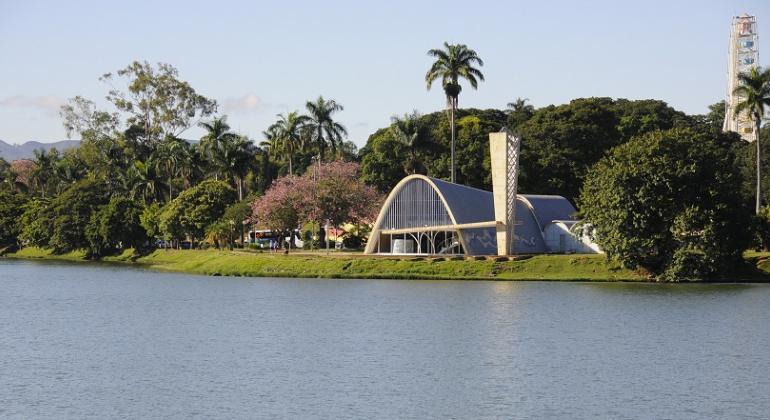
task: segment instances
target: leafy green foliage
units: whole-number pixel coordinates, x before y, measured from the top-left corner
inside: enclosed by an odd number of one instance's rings
[[[134,201],[126,198],[117,196],[111,198],[108,203],[92,214],[89,224],[86,230],[86,236],[89,242],[89,249],[92,255],[99,256],[122,249],[131,248],[142,248],[147,241],[148,237],[140,222],[140,218],[143,208]]]
[[[42,198],[33,198],[25,206],[20,220],[22,227],[19,235],[19,239],[22,244],[26,246],[47,247],[49,242],[50,236],[51,221],[49,208],[50,204],[50,200]]]
[[[199,94],[186,82],[179,79],[178,69],[168,64],[159,62],[155,67],[147,62],[135,61],[126,67],[117,71],[115,75],[108,73],[102,76],[101,80],[110,83],[117,77],[126,78],[128,85],[126,91],[112,88],[106,98],[120,111],[127,114],[126,125],[142,127],[146,140],[151,143],[159,141],[167,136],[177,137],[193,125],[194,121],[213,114],[217,108],[217,102]]]
[[[159,227],[169,238],[182,239],[187,235],[194,240],[202,239],[205,235],[206,228],[222,216],[227,206],[235,202],[236,194],[234,190],[223,181],[207,180],[183,192],[176,198],[166,205],[159,216]]]
[[[21,232],[21,226],[19,219],[23,213],[25,205],[29,199],[26,195],[7,189],[0,189],[0,247],[11,245],[15,245],[18,241],[18,237]]]
[[[45,211],[44,217],[51,223],[48,227],[50,234],[50,238],[47,245],[59,254],[79,249],[86,248],[90,245],[85,233],[92,215],[98,208],[109,200],[105,186],[97,181],[91,180],[84,180],[78,182],[53,199]]]
[[[693,119],[659,101],[649,100],[640,101],[614,100],[607,98],[574,99],[569,104],[533,109],[521,99],[508,105],[510,111],[466,109],[458,109],[457,136],[458,183],[485,189],[491,189],[491,182],[488,146],[488,134],[513,123],[522,137],[520,189],[523,193],[561,194],[574,202],[579,193],[586,171],[611,148],[627,141],[634,136],[648,132],[695,124]],[[390,127],[374,132],[361,152],[362,179],[382,191],[388,191],[413,168],[429,176],[448,179],[450,128],[442,112],[413,117],[411,132],[419,132],[419,142],[410,148],[395,135],[403,124],[403,119],[396,119]]]
[[[338,104],[334,99],[328,100],[324,99],[323,96],[319,96],[315,101],[307,101],[306,108],[308,112],[307,129],[310,133],[310,140],[318,149],[321,160],[325,158],[325,153],[327,146],[331,148],[333,154],[336,154],[338,149],[347,133],[346,128],[341,124],[333,120],[333,114],[344,109],[342,105]]]
[[[616,257],[628,268],[644,268],[666,280],[707,278],[724,273],[740,261],[741,254],[747,245],[750,214],[740,190],[742,180],[731,148],[713,136],[688,129],[650,132],[615,148],[595,165],[588,174],[580,198],[580,212],[586,224],[593,227],[596,240],[609,257]]]
[[[216,222],[209,226],[206,233],[209,238],[214,239],[220,247],[222,243],[226,242],[229,248],[233,248],[233,241],[240,236],[241,240],[245,235],[245,224],[251,216],[251,203],[255,198],[252,197],[245,200],[239,201],[227,207],[222,217]]]
[[[155,202],[145,206],[139,216],[139,220],[142,227],[145,231],[148,237],[158,239],[162,237],[163,233],[160,227],[160,217],[162,210],[162,208],[159,203]]]
[[[448,179],[450,164],[449,152],[450,144],[450,126],[443,111],[424,115],[412,115],[405,118],[396,118],[390,127],[379,130],[370,136],[365,147],[360,150],[362,180],[383,192],[388,191],[405,176],[414,172],[425,174],[432,177]],[[506,124],[507,116],[505,112],[497,110],[458,109],[457,150],[458,164],[457,179],[459,183],[481,188],[490,188],[491,183],[488,144],[489,132],[498,131]],[[413,144],[406,142],[399,138],[399,130],[419,134]]]

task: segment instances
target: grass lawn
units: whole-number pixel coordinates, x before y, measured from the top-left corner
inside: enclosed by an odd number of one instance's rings
[[[355,253],[332,252],[328,255],[321,252],[298,252],[287,255],[274,253],[263,253],[245,250],[157,250],[143,257],[130,248],[119,255],[102,258],[103,261],[136,264],[159,270],[223,276],[343,278],[498,280],[589,281],[648,281],[647,276],[640,272],[626,269],[616,262],[606,260],[604,255],[550,255],[520,256],[512,258],[482,257],[416,257],[372,256]],[[724,281],[751,281],[766,282],[770,276],[770,253],[746,253],[746,266]],[[75,261],[86,261],[85,252],[79,251],[57,255],[48,250],[37,248],[26,248],[7,256],[15,258],[48,259]]]
[[[161,270],[213,275],[238,276],[345,278],[441,279],[488,280],[547,280],[570,281],[578,280],[597,281],[646,281],[643,275],[623,268],[616,263],[608,263],[602,255],[543,255],[510,259],[475,257],[462,258],[400,257],[368,256],[358,253],[297,253],[286,255],[235,250],[231,251],[209,250],[157,250],[146,256],[139,256],[131,249],[120,255],[102,258],[104,261],[134,263]],[[25,248],[8,256],[19,258],[85,261],[85,253],[80,251],[55,256],[51,251],[38,248]]]

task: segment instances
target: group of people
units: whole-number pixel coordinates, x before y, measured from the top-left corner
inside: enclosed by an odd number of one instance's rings
[[[274,239],[270,239],[268,244],[271,251],[272,252],[278,252],[281,247],[281,244],[279,240]]]

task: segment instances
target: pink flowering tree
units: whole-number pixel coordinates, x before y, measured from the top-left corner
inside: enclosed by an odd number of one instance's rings
[[[360,169],[358,163],[336,161],[308,168],[307,172],[301,177],[291,176],[283,177],[276,180],[263,196],[256,199],[252,206],[252,222],[279,232],[291,231],[307,221],[322,224],[327,220],[335,227],[347,223],[373,223],[383,199],[376,189],[361,182],[359,178]]]
[[[308,190],[305,179],[294,176],[287,176],[276,179],[263,196],[256,198],[252,205],[251,223],[285,234],[291,235],[293,230],[297,228],[302,220],[299,210],[303,195]]]
[[[359,163],[336,161],[309,168],[303,178],[309,178],[314,187],[312,203],[305,214],[306,221],[312,221],[329,220],[333,226],[338,226],[346,222],[357,223],[367,223],[373,221],[382,202],[382,198],[375,188],[366,185],[359,180],[360,170]]]

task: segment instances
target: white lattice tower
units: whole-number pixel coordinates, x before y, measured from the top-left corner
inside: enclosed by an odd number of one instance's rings
[[[758,41],[756,17],[746,14],[732,18],[730,41],[728,55],[728,79],[726,100],[725,119],[723,126],[723,131],[733,131],[738,133],[746,140],[751,141],[755,140],[754,125],[749,116],[745,112],[739,115],[735,114],[735,107],[743,98],[739,95],[734,94],[734,89],[740,85],[738,74],[747,72],[758,65]]]
[[[513,134],[506,127],[501,132],[489,134],[492,177],[497,243],[498,255],[513,255],[515,251],[514,243],[516,219],[516,202],[519,170],[520,138]]]

